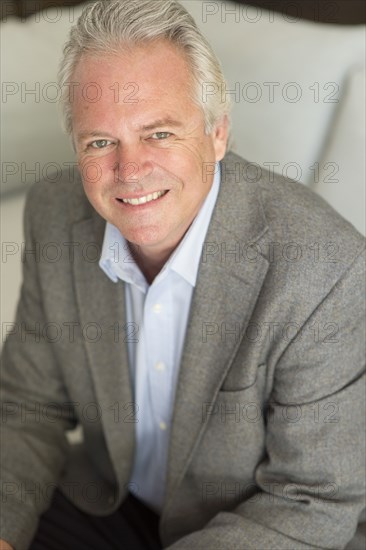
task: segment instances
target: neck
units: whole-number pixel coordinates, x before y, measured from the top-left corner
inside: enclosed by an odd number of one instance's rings
[[[149,285],[150,285],[161,270],[171,255],[174,249],[165,250],[158,253],[148,254],[141,249],[141,247],[137,247],[129,242],[129,247],[132,255],[136,263],[140,269]]]

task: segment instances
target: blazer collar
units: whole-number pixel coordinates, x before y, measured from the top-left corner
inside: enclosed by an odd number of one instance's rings
[[[222,179],[219,195],[203,248],[197,282],[193,297],[176,392],[170,442],[165,499],[162,520],[164,524],[177,491],[205,429],[203,418],[204,407],[214,401],[227,374],[240,343],[240,337],[235,342],[230,338],[222,338],[222,331],[234,326],[239,326],[241,335],[245,332],[268,269],[269,263],[262,253],[261,242],[265,237],[268,230],[258,185],[244,180],[248,162],[229,152],[222,162]]]
[[[127,491],[126,480],[131,476],[135,441],[134,431],[136,419],[136,413],[131,386],[126,341],[129,335],[125,317],[125,304],[123,282],[113,283],[99,267],[100,254],[96,255],[96,250],[101,251],[105,226],[105,221],[88,204],[84,195],[82,205],[76,209],[80,216],[88,216],[74,223],[72,229],[73,242],[76,243],[73,268],[74,272],[75,291],[81,327],[91,326],[91,335],[97,331],[95,342],[92,338],[85,338],[85,348],[93,380],[97,402],[100,408],[100,416],[108,449],[114,468],[120,493],[119,498],[123,499]]]

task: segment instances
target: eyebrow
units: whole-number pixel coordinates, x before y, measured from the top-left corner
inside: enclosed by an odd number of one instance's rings
[[[139,129],[145,131],[150,131],[156,128],[169,126],[170,127],[182,127],[182,123],[169,117],[166,118],[160,119],[159,119],[151,123],[152,124],[144,125],[140,126]]]
[[[149,124],[139,126],[137,129],[141,131],[150,131],[160,127],[182,127],[183,125],[182,123],[169,117],[167,117],[162,119],[158,119]],[[77,134],[77,139],[78,141],[91,138],[92,137],[104,136],[104,137],[113,139],[113,136],[106,132],[98,129],[90,132],[87,131]]]
[[[81,132],[77,134],[77,140],[81,140],[86,139],[92,137],[97,137],[102,135],[109,138],[113,138],[114,137],[102,130],[96,130],[89,132],[90,131]]]

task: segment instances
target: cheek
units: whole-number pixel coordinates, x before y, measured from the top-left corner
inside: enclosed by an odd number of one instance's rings
[[[102,185],[101,183],[103,180],[101,167],[95,163],[91,162],[84,162],[79,164],[79,169],[85,193],[90,202],[95,206],[100,202],[100,198],[102,194]]]
[[[81,175],[85,190],[88,196],[96,196],[101,193],[108,178],[107,177],[108,172],[113,173],[104,159],[84,158],[79,161],[79,170]]]

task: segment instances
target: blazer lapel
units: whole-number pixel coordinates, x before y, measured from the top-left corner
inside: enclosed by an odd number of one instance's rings
[[[196,287],[194,292],[176,393],[170,443],[165,502],[163,514],[166,515],[177,488],[185,473],[196,446],[205,428],[204,417],[205,407],[214,401],[235,356],[242,337],[226,337],[226,331],[236,330],[242,335],[249,321],[268,269],[268,260],[258,252],[261,248],[259,244],[267,229],[257,187],[243,182],[238,185],[234,180],[234,174],[226,176],[223,170],[220,193],[204,244]],[[247,260],[254,257],[255,261]]]
[[[123,284],[111,282],[98,265],[106,222],[94,211],[92,217],[75,223],[73,227],[73,240],[78,244],[74,264],[74,279],[81,326],[90,328],[91,337],[85,339],[85,346],[94,382],[94,386],[108,448],[115,467],[116,475],[122,485],[129,477],[133,459],[134,443],[134,408],[128,364],[127,346],[124,341],[125,309]]]

